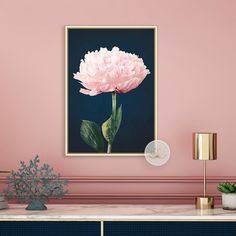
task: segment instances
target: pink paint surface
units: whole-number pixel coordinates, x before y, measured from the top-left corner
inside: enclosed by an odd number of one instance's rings
[[[65,0],[37,1],[24,0],[20,1],[0,0],[0,26],[1,30],[0,47],[0,106],[1,110],[0,121],[0,169],[12,169],[17,167],[19,160],[28,160],[39,153],[42,162],[46,162],[52,165],[64,176],[198,176],[202,174],[202,162],[192,160],[192,148],[191,144],[192,132],[201,131],[218,132],[218,160],[208,163],[208,175],[213,176],[236,176],[236,162],[235,140],[236,122],[236,71],[235,67],[236,57],[236,1],[232,0],[180,0],[176,1],[154,0],[141,1],[129,0],[112,1],[110,0],[92,1]],[[141,157],[114,157],[110,158],[96,157],[76,157],[66,158],[64,154],[64,79],[64,25],[159,25],[158,34],[158,137],[170,144],[171,152],[171,159],[164,167],[152,167]],[[153,192],[153,185],[130,184],[131,188],[119,183],[116,192]],[[76,192],[106,192],[115,191],[111,186],[78,185],[72,189]],[[184,191],[182,184],[173,186],[179,192]]]

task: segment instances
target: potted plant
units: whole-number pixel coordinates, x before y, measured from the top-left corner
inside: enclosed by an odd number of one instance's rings
[[[50,197],[61,198],[68,192],[63,189],[67,184],[67,180],[61,180],[60,175],[55,173],[51,167],[47,164],[43,164],[42,166],[38,166],[40,161],[38,155],[34,159],[29,161],[29,165],[26,165],[25,162],[21,161],[20,164],[21,165],[18,171],[11,171],[9,176],[7,178],[7,182],[8,186],[6,190],[6,195],[9,199],[16,198],[19,203],[27,203],[28,205],[25,210],[46,210],[47,208],[44,204],[48,199]]]
[[[223,183],[220,183],[217,188],[222,194],[222,203],[223,209],[228,210],[236,210],[236,182],[234,183],[227,182]]]

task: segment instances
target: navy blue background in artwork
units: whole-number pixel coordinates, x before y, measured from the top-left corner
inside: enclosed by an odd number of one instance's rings
[[[109,51],[115,46],[126,52],[134,53],[143,59],[144,63],[151,72],[145,79],[139,87],[125,94],[117,94],[117,109],[122,103],[123,112],[122,122],[112,147],[112,152],[121,153],[142,153],[148,143],[154,139],[154,73],[154,29],[75,29],[68,29],[68,121],[68,153],[91,153],[95,152],[80,138],[80,128],[82,120],[89,120],[94,121],[101,125],[111,114],[111,93],[104,93],[93,97],[82,94],[79,91],[82,86],[77,80],[73,79],[73,73],[79,71],[80,62],[88,51],[93,51],[98,50],[102,47],[106,47]]]

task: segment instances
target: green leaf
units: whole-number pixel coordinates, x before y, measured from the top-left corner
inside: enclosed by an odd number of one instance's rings
[[[87,144],[98,152],[103,152],[104,150],[104,144],[100,126],[96,123],[91,121],[85,120],[83,120],[81,125],[80,132],[81,137],[86,144]]]
[[[219,185],[218,188],[219,191],[225,193],[230,193],[230,192],[226,187],[222,186]]]
[[[122,105],[119,105],[121,106],[117,109],[115,117],[112,114],[109,119],[105,121],[102,125],[102,133],[104,137],[108,143],[112,144],[119,129],[121,123],[122,117]]]
[[[227,182],[225,183],[225,187],[229,189],[231,185],[229,184],[231,183]]]
[[[230,192],[235,192],[235,190],[233,186],[231,184],[229,187]]]

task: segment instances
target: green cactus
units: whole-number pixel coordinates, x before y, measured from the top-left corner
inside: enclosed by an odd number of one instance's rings
[[[226,182],[224,183],[220,183],[217,187],[218,191],[222,192],[223,193],[236,193],[236,182],[234,183]]]

